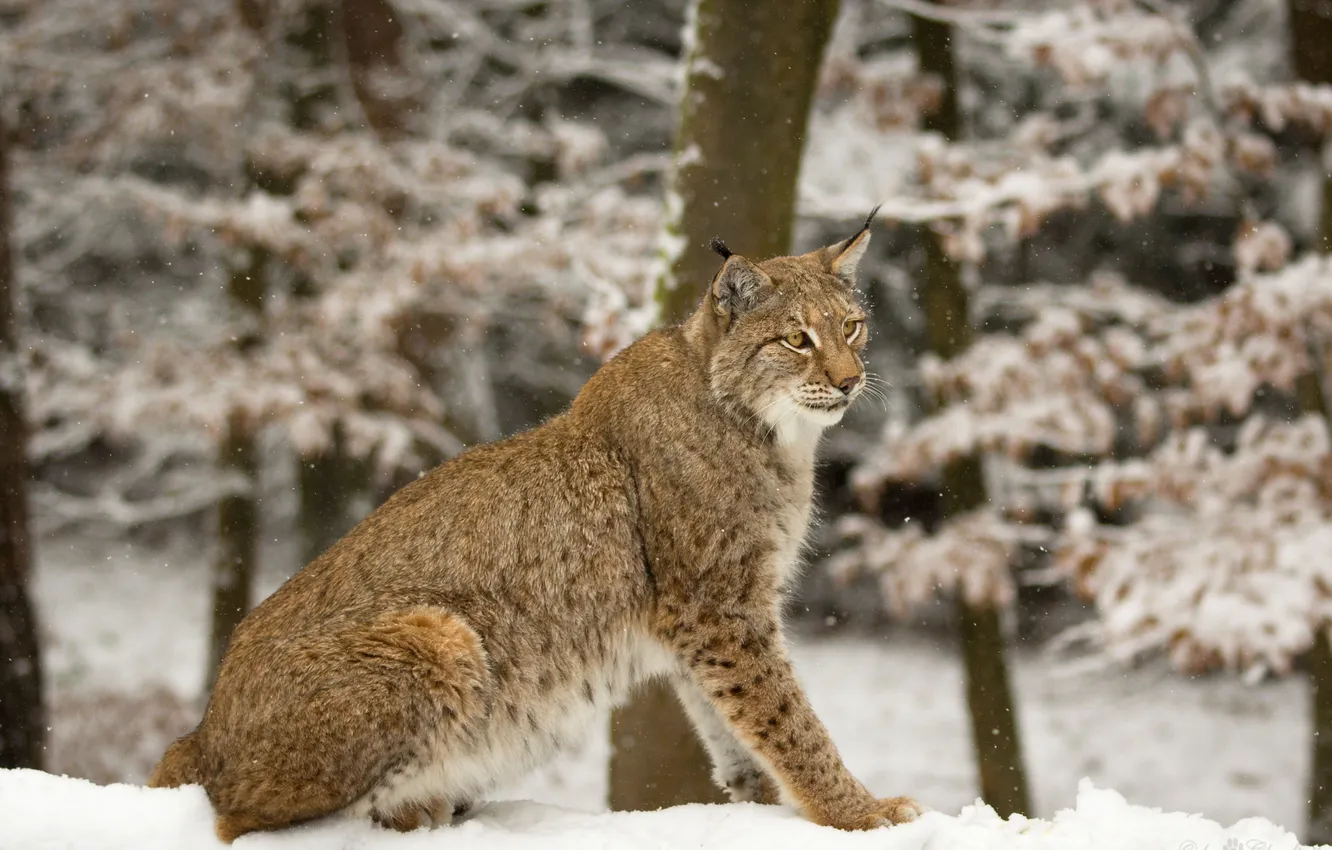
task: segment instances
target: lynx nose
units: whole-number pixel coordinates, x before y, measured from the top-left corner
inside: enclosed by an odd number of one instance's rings
[[[837,385],[840,390],[846,395],[850,394],[861,380],[859,376],[851,376],[841,380]]]

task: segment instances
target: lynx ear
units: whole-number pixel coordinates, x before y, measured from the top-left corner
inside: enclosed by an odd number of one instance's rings
[[[847,286],[855,287],[858,265],[870,241],[870,227],[879,209],[878,205],[870,213],[860,231],[849,239],[825,248],[818,252],[819,258],[827,271],[842,280]]]
[[[743,257],[728,252],[726,261],[714,278],[711,289],[715,311],[720,315],[737,315],[753,309],[764,301],[772,286],[772,280],[755,265]]]

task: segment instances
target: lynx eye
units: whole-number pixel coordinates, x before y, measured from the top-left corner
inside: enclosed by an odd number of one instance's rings
[[[859,336],[863,324],[863,320],[857,319],[848,319],[844,321],[843,330],[845,338],[849,341],[853,340]]]
[[[783,342],[786,346],[798,351],[803,351],[809,347],[809,336],[803,331],[794,331],[789,333],[784,337]]]

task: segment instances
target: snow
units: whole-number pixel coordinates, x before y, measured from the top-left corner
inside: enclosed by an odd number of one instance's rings
[[[954,817],[932,811],[916,822],[871,832],[849,833],[815,825],[784,808],[748,804],[684,806],[655,812],[591,814],[528,802],[487,804],[440,836],[429,830],[400,835],[364,822],[335,818],[275,834],[253,834],[240,839],[239,846],[250,848],[410,848],[414,847],[489,848],[500,850],[613,847],[618,849],[683,847],[769,850],[773,846],[899,850],[947,847],[951,850],[1068,849],[1189,850],[1212,847],[1240,847],[1252,850],[1293,850],[1300,845],[1294,835],[1262,818],[1247,819],[1227,828],[1201,817],[1133,806],[1115,791],[1098,790],[1086,779],[1079,786],[1075,808],[1061,811],[1048,821],[1017,816],[1005,821],[979,802]],[[69,847],[142,849],[221,846],[212,833],[212,811],[201,788],[146,789],[125,785],[104,786],[29,770],[0,770],[0,846],[40,850]]]
[[[1160,665],[1113,671],[1089,658],[1060,662],[1017,642],[1010,657],[1035,814],[1047,816],[1074,803],[1074,791],[1081,777],[1118,790],[1134,803],[1197,812],[1224,823],[1259,814],[1298,830],[1303,824],[1310,721],[1307,685],[1301,676],[1251,687],[1229,677],[1182,678]],[[142,782],[168,741],[196,724],[209,614],[207,595],[208,553],[190,536],[168,546],[122,539],[100,543],[89,536],[41,540],[34,590],[42,625],[53,716],[49,768],[101,780]],[[797,674],[852,772],[881,795],[909,794],[937,810],[955,812],[975,798],[977,785],[965,706],[963,670],[953,641],[896,629],[886,634],[823,637],[794,636],[792,652]],[[595,722],[585,743],[511,787],[497,790],[492,800],[526,799],[587,811],[605,810],[608,717]],[[261,561],[270,565],[290,560],[290,538],[268,528]],[[285,576],[270,567],[259,575],[260,593],[271,592]]]

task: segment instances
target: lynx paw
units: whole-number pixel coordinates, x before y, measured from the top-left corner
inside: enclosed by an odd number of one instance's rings
[[[778,787],[774,781],[767,773],[760,770],[746,770],[731,776],[723,782],[731,802],[750,802],[773,805],[781,803]]]
[[[381,826],[400,832],[409,832],[417,829],[447,826],[458,813],[455,806],[443,800],[436,800],[421,804],[404,804],[388,812],[373,811],[371,815],[372,821]]]
[[[845,830],[870,830],[914,821],[929,809],[908,797],[881,798],[872,802],[868,811],[863,810],[849,816],[820,818],[819,822]]]
[[[883,822],[877,825],[883,826],[899,824],[913,821],[929,810],[924,805],[908,797],[880,798],[878,813]]]

